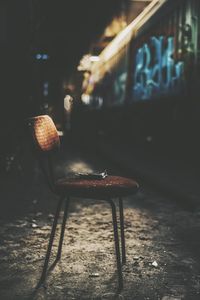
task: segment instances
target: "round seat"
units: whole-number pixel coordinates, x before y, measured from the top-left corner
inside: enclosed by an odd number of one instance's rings
[[[103,199],[126,196],[134,194],[138,190],[139,186],[138,183],[132,179],[127,178],[118,176],[108,176],[103,179],[90,179],[68,178],[63,178],[56,181],[55,186],[55,191],[60,194],[78,197],[88,198]]]

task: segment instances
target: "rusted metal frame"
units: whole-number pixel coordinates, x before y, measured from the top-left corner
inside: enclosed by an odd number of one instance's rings
[[[121,239],[121,243],[122,259],[122,264],[125,264],[126,262],[126,251],[125,242],[124,225],[124,217],[123,202],[122,198],[119,198],[119,205],[120,219],[120,223]]]
[[[114,238],[115,248],[117,264],[118,278],[118,282],[119,290],[122,290],[123,288],[123,283],[122,266],[121,262],[120,247],[119,240],[118,229],[117,220],[116,207],[114,201],[111,199],[107,199],[106,201],[111,205],[112,213],[113,228],[114,234]]]
[[[117,264],[118,278],[119,290],[123,289],[123,285],[122,264],[126,262],[125,253],[125,247],[124,226],[123,205],[122,200],[123,199],[119,198],[120,221],[121,238],[122,260],[121,262],[120,245],[118,231],[117,217],[116,208],[114,201],[111,199],[105,200],[111,205],[114,237],[115,248]],[[42,273],[39,284],[41,284],[45,281],[47,272],[48,265],[54,238],[58,220],[61,208],[64,198],[65,197],[61,197],[58,203],[50,236],[49,241],[48,247],[46,255]],[[58,250],[56,258],[56,262],[60,259],[64,237],[65,227],[67,218],[70,199],[68,196],[66,200],[65,198],[65,206],[63,220],[61,230],[59,243]]]
[[[58,220],[60,213],[61,207],[64,199],[62,196],[59,200],[56,211],[54,219],[50,236],[49,241],[48,247],[47,250],[44,264],[41,277],[39,283],[39,285],[43,283],[44,283],[45,279],[46,279],[46,275],[49,261],[52,247],[54,239],[56,229]]]
[[[65,204],[64,213],[62,225],[61,230],[59,243],[58,250],[56,258],[57,262],[59,260],[61,256],[62,248],[64,237],[66,222],[67,219],[69,206],[70,202],[70,198],[68,196],[65,200]]]

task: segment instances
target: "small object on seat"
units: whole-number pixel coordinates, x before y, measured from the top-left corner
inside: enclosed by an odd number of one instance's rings
[[[100,173],[93,173],[95,172],[87,173],[78,173],[76,174],[77,178],[88,179],[88,180],[91,179],[103,179],[107,177],[108,175],[107,176],[107,171],[105,170],[104,172]]]
[[[106,171],[99,173],[78,173],[74,178],[64,178],[57,180],[55,177],[52,165],[51,158],[53,154],[60,146],[59,136],[56,128],[51,118],[45,114],[28,119],[28,125],[30,129],[33,143],[43,172],[50,188],[60,199],[58,203],[53,223],[47,251],[39,285],[45,281],[52,247],[58,220],[63,202],[65,202],[64,214],[61,229],[60,237],[56,259],[56,261],[60,260],[68,211],[70,201],[70,197],[76,197],[97,199],[104,200],[110,204],[112,212],[112,216],[114,236],[115,249],[117,264],[119,291],[123,288],[122,266],[126,261],[125,237],[124,232],[124,223],[123,204],[122,197],[135,194],[139,187],[138,183],[132,179],[118,176],[108,176]],[[121,245],[119,240],[116,207],[113,198],[119,198],[119,209],[120,234]]]

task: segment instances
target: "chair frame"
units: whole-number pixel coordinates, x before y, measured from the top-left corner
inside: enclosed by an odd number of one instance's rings
[[[119,231],[117,219],[117,210],[115,202],[111,199],[103,199],[99,198],[98,200],[106,201],[111,207],[113,228],[116,259],[117,264],[118,280],[118,286],[119,290],[123,290],[123,282],[122,267],[126,262],[126,250],[124,228],[124,216],[123,201],[122,197],[118,197],[119,205],[119,211],[120,233],[120,238],[119,235]],[[60,213],[64,201],[64,213],[62,222],[59,242],[56,256],[55,263],[59,261],[61,257],[63,241],[64,239],[65,230],[68,214],[70,202],[70,195],[63,195],[59,197],[59,198],[52,227],[47,250],[44,264],[41,277],[39,282],[39,286],[45,282],[50,257],[53,243]],[[55,191],[54,184],[54,180],[55,176],[54,175],[52,162],[50,153],[47,157],[47,162],[46,169],[43,158],[40,154],[39,157],[40,166],[47,181],[47,183],[52,192],[58,195]]]
[[[70,197],[65,197],[67,198],[60,197],[57,207],[52,227],[47,250],[44,264],[41,277],[39,282],[39,286],[45,282],[47,273],[48,266],[55,234],[60,213],[63,202],[65,202],[64,213],[61,228],[59,242],[55,262],[57,262],[60,260],[61,256],[65,230],[69,207],[70,201]],[[112,199],[104,200],[111,205],[112,215],[114,238],[116,257],[117,262],[118,280],[119,290],[123,289],[123,284],[122,265],[126,263],[126,253],[124,233],[124,218],[122,217],[123,213],[123,205],[122,200],[123,199],[119,198],[120,210],[120,215],[121,215],[120,219],[121,243],[122,259],[121,261],[120,246],[117,219],[116,209],[116,205]]]
[[[43,172],[50,190],[59,197],[59,198],[51,231],[47,250],[41,276],[38,285],[39,286],[44,283],[47,275],[48,267],[49,262],[56,230],[61,209],[64,201],[64,213],[62,222],[60,235],[58,247],[56,257],[54,264],[60,260],[62,252],[62,248],[64,237],[66,224],[71,196],[74,195],[66,194],[60,194],[56,191],[55,184],[55,178],[52,161],[52,154],[55,150],[59,148],[60,144],[56,128],[52,120],[47,116],[39,116],[34,118],[30,118],[28,122],[29,128],[31,129],[31,133],[34,140],[35,149],[40,166]],[[118,290],[123,290],[123,282],[122,267],[126,262],[126,250],[124,228],[124,217],[123,202],[122,197],[114,197],[119,199],[119,212],[120,234],[119,238],[119,228],[117,218],[117,211],[115,203],[112,198],[104,199],[99,197],[95,198],[97,200],[102,200],[107,202],[111,207],[115,250],[117,266],[118,278]],[[35,120],[40,120],[43,118],[47,123],[38,126],[42,126],[42,131],[39,130],[36,135],[34,124]],[[47,132],[52,130],[50,142],[44,138]],[[45,143],[43,145],[43,138]]]

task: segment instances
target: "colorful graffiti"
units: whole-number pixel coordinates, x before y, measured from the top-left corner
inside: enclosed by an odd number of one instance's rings
[[[137,50],[136,54],[134,74],[134,86],[133,88],[134,100],[146,100],[158,97],[167,93],[176,93],[180,88],[181,84],[183,80],[184,66],[184,62],[180,61],[174,61],[173,55],[175,50],[174,41],[174,37],[170,37],[166,38],[164,36],[154,37],[151,37],[149,43],[145,43],[142,47]]]

